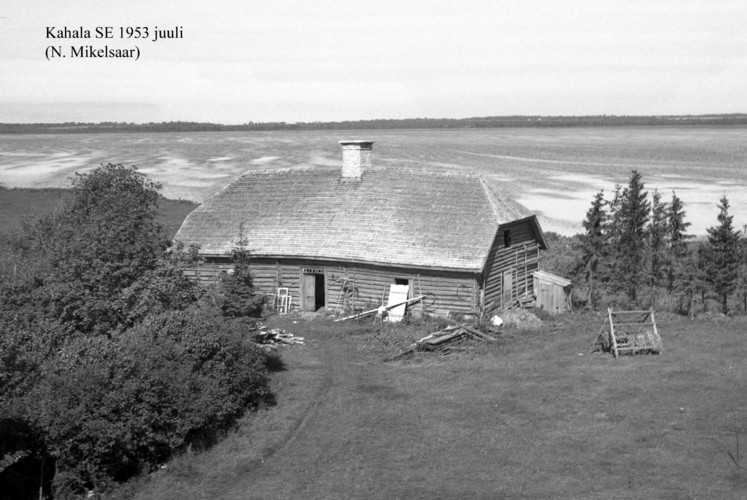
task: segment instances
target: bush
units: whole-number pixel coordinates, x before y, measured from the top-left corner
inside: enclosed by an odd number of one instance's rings
[[[250,342],[244,340],[241,324],[225,318],[254,314],[253,290],[246,260],[237,260],[236,272],[224,284],[222,308],[201,309],[202,293],[182,272],[196,257],[196,250],[167,252],[168,243],[155,217],[158,186],[132,168],[109,164],[75,179],[70,198],[55,214],[27,225],[11,246],[10,257],[0,269],[0,415],[13,417],[35,429],[46,450],[57,459],[56,496],[74,495],[90,488],[103,489],[112,481],[122,481],[142,470],[150,470],[164,462],[174,452],[224,430],[241,414],[272,398],[268,386],[267,366],[278,366],[277,360],[270,360]],[[13,273],[2,272],[11,263]]]
[[[208,435],[224,430],[246,411],[271,400],[264,354],[251,343],[243,340],[239,326],[207,311],[194,308],[186,311],[170,312],[154,317],[110,340],[101,336],[78,338],[68,343],[43,369],[44,374],[26,398],[26,417],[42,430],[51,453],[57,457],[61,473],[56,482],[58,492],[79,492],[92,488],[105,489],[110,482],[125,480],[142,470],[152,470],[167,460],[169,456]]]
[[[19,268],[13,281],[25,292],[19,297],[41,316],[59,321],[69,333],[75,331],[105,335],[113,330],[127,326],[127,310],[122,307],[121,295],[145,274],[158,269],[168,244],[163,227],[156,219],[159,186],[133,168],[109,164],[84,175],[76,175],[69,195],[55,213],[39,220],[24,224],[21,233],[12,243],[11,248],[15,254],[14,269]],[[0,306],[4,306],[12,295],[0,294]]]

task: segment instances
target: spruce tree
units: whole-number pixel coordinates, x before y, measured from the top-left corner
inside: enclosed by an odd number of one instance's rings
[[[672,191],[672,200],[668,212],[668,235],[669,245],[671,249],[680,249],[686,246],[686,240],[693,237],[690,235],[686,235],[687,229],[692,224],[684,221],[686,214],[682,200],[676,196],[676,192]]]
[[[691,267],[690,272],[696,287],[696,291],[701,295],[702,311],[705,314],[708,310],[708,294],[712,287],[709,281],[709,271],[710,256],[708,250],[708,243],[704,242],[699,245],[695,252],[694,267]]]
[[[670,256],[667,265],[667,284],[669,292],[673,291],[677,277],[678,270],[683,271],[686,266],[683,261],[687,259],[688,249],[686,241],[694,236],[686,234],[687,229],[692,223],[684,221],[686,213],[683,208],[682,200],[678,198],[673,190],[671,203],[669,206],[667,217],[667,244]]]
[[[618,184],[616,184],[614,190],[612,199],[608,204],[607,232],[610,245],[610,257],[614,256],[620,239],[620,229],[621,225],[620,216],[621,214],[620,209],[622,197],[622,187]]]
[[[707,286],[705,282],[706,274],[704,267],[705,258],[704,245],[701,244],[696,247],[689,249],[685,246],[685,253],[681,255],[674,263],[674,279],[672,289],[679,299],[678,310],[683,313],[685,310],[690,318],[694,318],[695,310],[695,299],[698,294],[704,297]],[[705,308],[705,299],[703,302]]]
[[[727,197],[723,196],[719,203],[718,225],[707,229],[708,233],[708,239],[705,252],[706,256],[705,262],[707,273],[707,281],[711,289],[720,299],[722,311],[725,315],[728,311],[728,298],[736,289],[741,254],[740,249],[740,233],[734,229],[732,223],[734,217],[728,214],[729,204]]]
[[[747,226],[745,226],[742,231],[739,243],[740,243],[740,260],[737,286],[739,295],[741,299],[742,307],[743,311],[747,311]]]
[[[244,226],[243,221],[239,227],[239,235],[237,245],[232,251],[233,269],[222,277],[219,288],[219,306],[224,316],[231,317],[258,317],[261,313],[263,302],[263,297],[256,294],[252,275],[250,271],[250,254],[248,248],[248,241],[244,232]]]
[[[580,238],[581,261],[579,270],[588,289],[588,303],[593,307],[596,303],[598,292],[597,284],[603,279],[604,260],[607,252],[607,228],[608,216],[604,208],[607,203],[604,199],[603,189],[595,195],[595,197],[582,224],[586,232]]]
[[[629,183],[620,196],[619,207],[615,214],[617,238],[616,246],[617,250],[614,265],[614,285],[616,289],[625,291],[632,302],[636,302],[639,288],[644,282],[646,276],[647,244],[647,224],[650,213],[650,203],[647,199],[647,194],[644,190],[644,184],[641,179],[641,174],[634,170],[631,175]]]
[[[669,257],[667,251],[668,221],[668,208],[666,204],[661,202],[661,195],[656,189],[652,196],[651,221],[649,227],[650,269],[650,282],[651,286],[655,287],[659,285],[665,275],[665,271],[668,267]]]

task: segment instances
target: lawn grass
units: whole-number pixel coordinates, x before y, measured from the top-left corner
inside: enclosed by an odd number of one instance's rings
[[[284,349],[287,369],[273,376],[279,405],[245,418],[234,434],[208,451],[176,458],[165,470],[142,480],[131,493],[137,498],[738,498],[747,496],[747,459],[736,464],[736,434],[742,432],[742,455],[747,446],[747,375],[744,362],[746,318],[692,321],[664,314],[657,318],[664,345],[663,355],[614,358],[607,354],[588,354],[589,346],[603,319],[591,314],[565,316],[538,331],[506,330],[495,344],[479,343],[476,349],[446,356],[421,353],[401,361],[387,361],[402,345],[423,332],[412,326],[383,332],[365,324],[285,321],[284,326],[307,338],[307,345]]]

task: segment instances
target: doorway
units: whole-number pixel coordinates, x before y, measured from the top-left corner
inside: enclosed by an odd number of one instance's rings
[[[408,286],[408,294],[407,299],[411,298],[412,294],[412,284],[410,279],[406,278],[394,278],[395,285]]]
[[[308,274],[304,273],[303,276],[304,299],[303,310],[312,312],[326,306],[326,296],[325,275],[322,273],[314,273]]]

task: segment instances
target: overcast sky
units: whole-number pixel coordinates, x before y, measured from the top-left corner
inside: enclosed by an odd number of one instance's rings
[[[243,123],[251,121],[302,121],[420,117],[460,117],[521,114],[564,115],[595,114],[694,114],[747,112],[747,0],[658,0],[478,1],[232,0],[203,1],[3,0],[0,4],[0,122],[57,121],[164,121],[179,120]],[[130,26],[166,29],[181,27],[184,38],[171,40],[48,40],[46,27],[94,30],[99,26]],[[70,45],[118,48],[140,47],[140,60],[71,58]],[[46,60],[44,50],[50,45],[62,46],[68,57]]]

